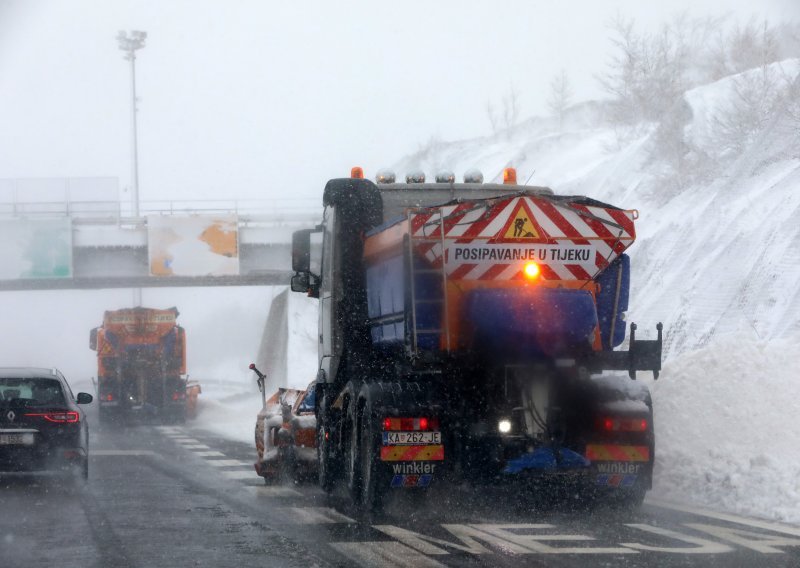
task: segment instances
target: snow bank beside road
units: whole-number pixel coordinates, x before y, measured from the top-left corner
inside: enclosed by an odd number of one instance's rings
[[[752,332],[723,336],[707,347],[672,359],[665,365],[662,377],[651,386],[655,407],[657,443],[654,496],[707,506],[726,511],[800,524],[800,399],[797,395],[797,371],[800,367],[800,334],[767,342],[752,339]]]

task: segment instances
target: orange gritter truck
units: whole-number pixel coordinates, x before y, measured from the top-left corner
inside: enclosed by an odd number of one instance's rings
[[[647,387],[635,380],[637,371],[650,371],[657,377],[661,367],[662,326],[658,323],[654,340],[636,338],[634,323],[625,342],[631,268],[626,250],[634,243],[636,212],[579,195],[557,195],[550,188],[518,185],[514,169],[505,170],[502,184],[484,183],[481,174],[468,174],[460,184],[450,172],[427,184],[422,174],[408,176],[405,183],[395,182],[394,174],[380,174],[374,184],[356,167],[349,178],[330,180],[324,191],[322,224],[294,233],[292,289],[319,299],[319,369],[315,385],[316,431],[319,483],[326,492],[343,483],[357,506],[378,508],[383,498],[439,484],[510,485],[526,493],[584,500],[612,500],[638,507],[652,483],[655,443],[652,401]],[[310,246],[313,233],[321,234],[321,248]]]
[[[175,308],[159,309],[137,307],[104,312],[103,325],[90,331],[90,347],[97,352],[98,367],[96,388],[101,423],[125,419],[134,416],[156,416],[167,422],[183,422],[187,417],[194,418],[200,385],[189,382],[186,373],[186,342],[184,329],[176,323],[179,311]]]

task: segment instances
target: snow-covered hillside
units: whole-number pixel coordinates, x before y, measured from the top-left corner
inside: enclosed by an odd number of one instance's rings
[[[796,373],[800,366],[800,194],[800,123],[779,112],[765,131],[737,157],[721,155],[721,117],[735,102],[737,82],[763,70],[755,70],[687,91],[670,120],[678,122],[678,139],[694,162],[690,171],[676,175],[664,151],[663,130],[648,124],[620,131],[606,121],[601,102],[573,106],[561,129],[555,120],[531,119],[511,131],[492,137],[450,143],[436,142],[395,164],[398,173],[421,169],[431,174],[445,168],[461,173],[477,166],[489,181],[497,181],[504,167],[515,166],[520,180],[551,187],[559,194],[581,194],[640,211],[637,243],[630,249],[633,265],[632,298],[628,321],[637,321],[644,336],[661,320],[666,326],[666,363],[658,383],[644,377],[654,393],[658,441],[656,495],[800,523],[800,408],[797,401]],[[792,59],[769,69],[789,81],[797,77],[800,64]]]

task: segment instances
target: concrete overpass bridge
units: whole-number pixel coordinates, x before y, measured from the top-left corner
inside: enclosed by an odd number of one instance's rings
[[[0,191],[0,290],[84,289],[193,286],[287,285],[291,274],[291,235],[294,230],[311,227],[321,218],[321,200],[302,199],[250,200],[155,201],[140,203],[140,216],[132,216],[129,205],[119,200],[83,200],[67,199],[26,201],[15,194],[11,200]]]

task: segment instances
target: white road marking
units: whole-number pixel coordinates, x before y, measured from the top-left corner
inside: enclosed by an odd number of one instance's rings
[[[294,497],[301,496],[301,493],[289,487],[281,486],[252,486],[249,488],[257,497]],[[254,471],[251,475],[255,476]]]
[[[207,463],[217,467],[226,467],[247,466],[251,465],[246,462],[240,460],[232,459],[215,459],[211,460],[207,460]]]
[[[684,525],[693,529],[710,534],[715,537],[765,554],[782,554],[785,552],[775,547],[782,546],[800,546],[800,539],[795,539],[760,533],[755,533],[745,530],[694,523],[687,523]]]
[[[551,525],[525,524],[472,524],[468,526],[495,536],[506,541],[526,548],[534,553],[559,554],[623,554],[635,552],[619,547],[605,547],[575,546],[559,547],[547,545],[548,541],[557,542],[592,541],[597,540],[591,536],[576,534],[542,534],[538,532],[541,528],[556,528]],[[534,532],[516,532],[521,530]]]
[[[548,542],[577,542],[594,541],[595,537],[573,534],[549,534],[541,531],[555,529],[555,525],[543,524],[445,524],[441,526],[459,540],[455,541],[444,540],[390,525],[374,525],[373,528],[398,540],[422,554],[435,555],[450,555],[446,547],[472,554],[486,554],[491,552],[479,542],[483,542],[507,554],[621,554],[636,554],[634,550],[619,547],[551,546]]]
[[[746,518],[726,513],[722,513],[688,505],[684,505],[656,499],[648,498],[645,503],[660,508],[682,512],[728,522],[740,524],[795,536],[800,536],[800,528],[788,526],[778,523]]]
[[[163,432],[184,431],[184,427],[172,426],[155,426],[155,430],[156,429]]]
[[[185,449],[194,450],[210,450],[211,448],[207,445],[197,443],[199,444],[188,444],[183,445],[181,446]]]
[[[257,474],[251,469],[249,470],[222,470],[221,473],[226,477],[233,479],[244,479],[253,478]]]
[[[153,456],[157,455],[156,452],[148,450],[102,450],[90,449],[89,454],[90,457],[124,456]]]
[[[440,568],[444,565],[398,542],[387,541],[385,542],[338,542],[330,543],[331,546],[356,564],[366,567],[385,566],[416,568]]]
[[[194,452],[195,455],[201,457],[226,457],[224,456],[226,455],[221,452],[217,451],[198,451]]]
[[[284,508],[278,508],[278,511],[287,518],[287,522],[297,524],[322,524],[345,523],[356,523],[356,521],[346,516],[331,508],[319,507],[286,507]]]
[[[198,444],[201,442],[198,440],[193,438],[183,437],[181,438],[175,438],[172,440],[181,445],[193,445]]]
[[[620,543],[622,546],[643,551],[664,552],[686,554],[713,554],[724,553],[733,551],[733,548],[728,545],[680,533],[659,527],[645,524],[626,524],[626,526],[644,531],[695,545],[691,547],[661,547],[648,545],[637,543]]]

